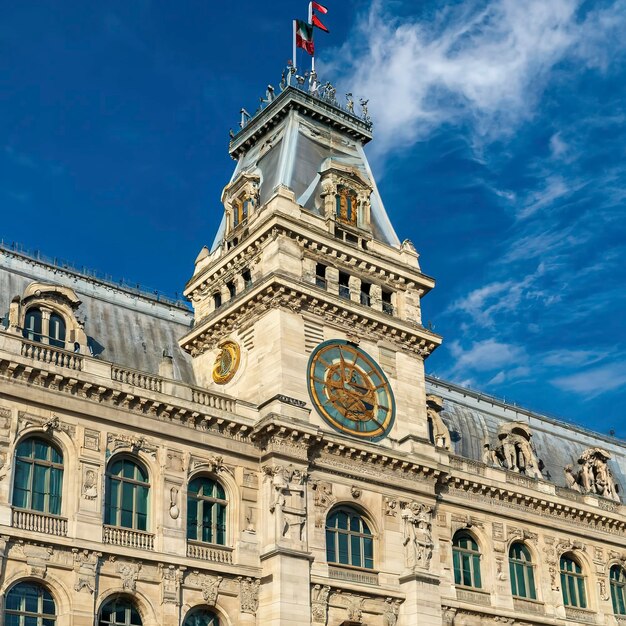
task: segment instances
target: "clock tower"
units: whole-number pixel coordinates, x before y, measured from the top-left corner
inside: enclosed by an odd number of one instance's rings
[[[434,285],[433,279],[421,272],[417,252],[410,241],[400,242],[389,219],[364,152],[364,145],[372,139],[372,125],[366,110],[358,116],[351,101],[343,108],[335,99],[335,89],[299,86],[286,86],[252,118],[243,118],[240,130],[231,140],[230,153],[237,165],[223,192],[224,217],[212,248],[201,250],[185,292],[192,300],[195,312],[194,327],[180,343],[193,357],[196,377],[200,385],[232,395],[240,400],[309,422],[313,426],[384,446],[397,446],[410,439],[428,438],[423,360],[440,344],[440,338],[422,325],[421,299]]]

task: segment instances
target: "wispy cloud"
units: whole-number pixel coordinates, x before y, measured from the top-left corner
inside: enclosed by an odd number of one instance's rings
[[[400,21],[386,11],[381,0],[375,0],[356,27],[356,33],[335,57],[342,62],[333,68],[353,91],[369,96],[377,131],[377,149],[382,152],[401,141],[410,144],[442,124],[469,121],[477,133],[491,138],[511,135],[520,121],[530,118],[554,67],[573,49],[580,63],[603,68],[610,62],[603,36],[612,37],[626,25],[626,4],[621,0],[603,9],[580,14],[581,0],[526,0],[498,0],[487,3],[462,3],[442,9],[427,21]]]
[[[573,392],[590,399],[608,391],[614,390],[626,384],[626,364],[623,361],[615,363],[609,363],[580,372],[565,376],[555,378],[551,381],[555,386],[565,391]]]

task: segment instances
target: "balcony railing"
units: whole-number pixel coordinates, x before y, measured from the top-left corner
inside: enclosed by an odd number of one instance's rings
[[[233,412],[235,408],[235,402],[234,400],[217,395],[198,389],[192,389],[192,401],[209,407],[229,412]]]
[[[330,578],[343,581],[357,583],[374,585],[378,585],[378,573],[354,568],[346,568],[329,565],[328,571]]]
[[[23,340],[22,342],[21,355],[34,360],[78,371],[82,370],[83,359],[80,355],[53,347],[45,344]]]
[[[545,612],[543,603],[527,599],[517,597],[513,597],[513,602],[514,608],[516,612],[529,613],[542,614]]]
[[[67,536],[67,519],[61,517],[39,513],[37,512],[18,509],[13,509],[12,514],[12,527],[30,531],[63,537]]]
[[[229,564],[233,564],[232,551],[230,548],[193,542],[189,541],[187,545],[187,556],[190,558],[194,558],[208,561]]]
[[[146,532],[123,528],[105,525],[103,528],[103,543],[113,545],[125,547],[134,548],[145,550],[154,550],[154,535]]]
[[[566,619],[580,622],[591,623],[595,623],[595,612],[589,610],[565,606]]]

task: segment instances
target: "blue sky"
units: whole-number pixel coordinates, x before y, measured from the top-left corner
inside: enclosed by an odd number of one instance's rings
[[[624,330],[626,261],[626,0],[501,0],[347,1],[327,0],[330,35],[317,36],[320,77],[369,100],[376,135],[368,150],[385,204],[400,238],[411,238],[420,253],[423,270],[437,279],[437,288],[424,299],[424,316],[446,340],[426,364],[430,372],[547,413],[558,415],[602,432],[626,436],[626,334]],[[4,7],[0,33],[0,238],[172,294],[182,291],[200,247],[211,242],[221,215],[220,194],[234,167],[227,153],[228,129],[236,125],[241,106],[254,110],[268,83],[278,84],[282,68],[291,55],[291,18],[306,16],[306,2],[241,3],[129,1],[40,3],[27,0]]]

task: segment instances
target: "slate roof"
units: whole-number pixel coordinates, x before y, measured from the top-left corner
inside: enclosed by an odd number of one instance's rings
[[[564,467],[571,464],[576,469],[581,453],[588,448],[601,447],[612,455],[609,466],[620,488],[620,498],[626,501],[626,446],[623,441],[596,433],[571,424],[541,415],[481,393],[467,389],[433,377],[427,377],[427,393],[442,397],[445,405],[440,415],[450,432],[453,453],[466,458],[481,461],[485,439],[492,441],[496,438],[498,429],[502,424],[520,421],[528,425],[533,433],[532,439],[538,456],[546,466],[542,472],[548,481],[562,487],[566,486]]]
[[[175,377],[189,384],[195,383],[190,357],[178,347],[178,339],[188,332],[193,320],[193,314],[185,305],[165,301],[157,296],[129,289],[122,288],[71,269],[58,267],[50,263],[40,261],[27,255],[0,248],[0,319],[7,317],[10,301],[17,295],[21,296],[30,283],[37,281],[69,287],[75,291],[82,302],[77,312],[77,317],[85,321],[85,330],[95,356],[122,366],[157,374],[164,350],[173,356]]]

